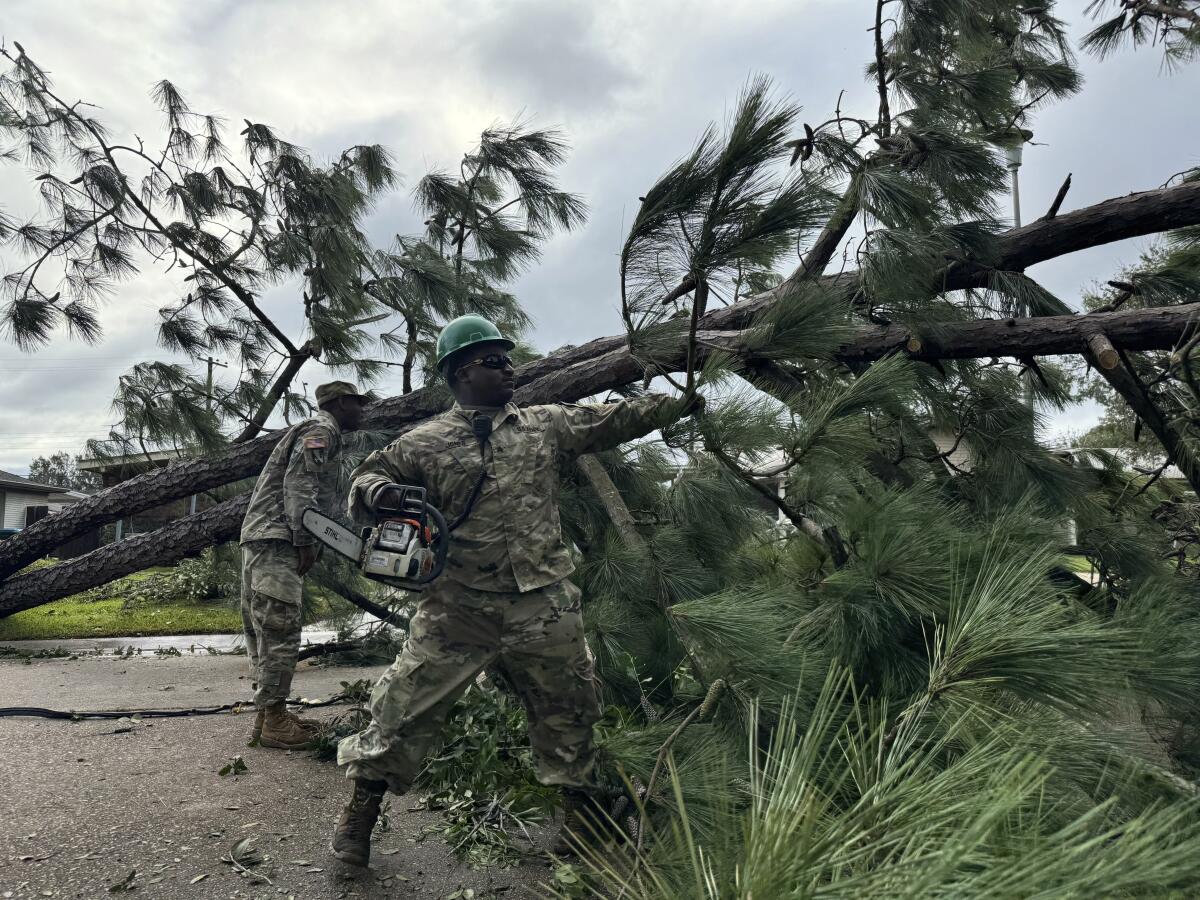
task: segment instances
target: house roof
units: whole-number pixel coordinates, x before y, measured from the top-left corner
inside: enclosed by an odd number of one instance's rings
[[[86,492],[70,489],[64,490],[60,489],[60,491],[47,497],[50,502],[67,503],[72,503],[86,498],[90,495]]]
[[[187,458],[187,453],[176,450],[160,450],[147,453],[137,453],[124,455],[102,456],[79,460],[77,468],[87,471],[100,471],[130,467],[151,466],[177,459]]]
[[[60,486],[54,486],[36,482],[15,474],[0,470],[0,488],[18,488],[31,492],[52,494],[63,493],[64,489]]]

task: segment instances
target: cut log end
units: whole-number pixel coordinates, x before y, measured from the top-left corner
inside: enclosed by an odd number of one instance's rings
[[[923,345],[922,341],[917,336],[910,336],[907,340],[905,345],[906,349],[909,353],[917,353],[921,352]]]
[[[1120,355],[1106,335],[1102,332],[1096,332],[1087,337],[1088,347],[1096,364],[1105,371],[1110,371],[1116,368],[1120,363]]]

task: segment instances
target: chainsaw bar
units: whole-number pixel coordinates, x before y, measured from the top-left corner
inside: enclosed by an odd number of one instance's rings
[[[304,528],[322,543],[341,555],[357,563],[361,561],[363,549],[363,542],[357,535],[317,509],[310,507],[304,511],[301,522]]]

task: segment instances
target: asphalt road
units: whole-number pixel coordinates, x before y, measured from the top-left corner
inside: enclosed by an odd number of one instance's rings
[[[552,870],[536,856],[516,869],[475,871],[458,862],[438,836],[416,840],[423,827],[440,821],[436,813],[412,810],[416,796],[390,797],[390,830],[376,837],[371,867],[364,872],[339,865],[328,850],[329,838],[349,788],[338,767],[307,754],[246,747],[253,719],[246,713],[175,719],[71,722],[29,718],[0,718],[0,742],[6,763],[0,773],[0,898],[75,897],[124,897],[120,884],[132,874],[129,896],[148,898],[304,898],[463,897],[468,889],[476,899],[544,896],[536,886],[552,877]],[[66,709],[209,706],[249,697],[244,656],[166,657],[0,660],[0,707],[37,706]],[[377,676],[381,668],[316,668],[301,664],[293,692],[312,700],[336,694],[340,681]],[[269,859],[246,875],[222,860],[243,837]],[[240,755],[249,771],[235,777],[217,775],[223,765]],[[333,718],[342,706],[307,713],[316,718]]]

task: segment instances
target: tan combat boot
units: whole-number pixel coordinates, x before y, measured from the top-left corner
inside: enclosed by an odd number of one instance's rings
[[[355,778],[353,795],[344,808],[336,828],[332,843],[332,849],[337,859],[347,864],[366,868],[369,863],[371,835],[380,814],[381,803],[387,788],[387,782]]]
[[[258,709],[256,713],[255,721],[253,726],[251,744],[255,744],[260,741],[262,732],[265,712],[263,709]]]
[[[322,728],[323,724],[320,720],[304,717],[289,711],[288,715],[294,718],[304,726],[318,731]]]
[[[299,718],[287,711],[285,702],[277,702],[265,708],[259,742],[261,746],[278,749],[297,750],[313,749],[318,730],[301,722]]]
[[[550,851],[557,856],[577,856],[577,845],[582,843],[596,847],[608,845],[618,837],[612,824],[594,793],[578,788],[564,788],[562,793],[564,810],[562,825]]]

